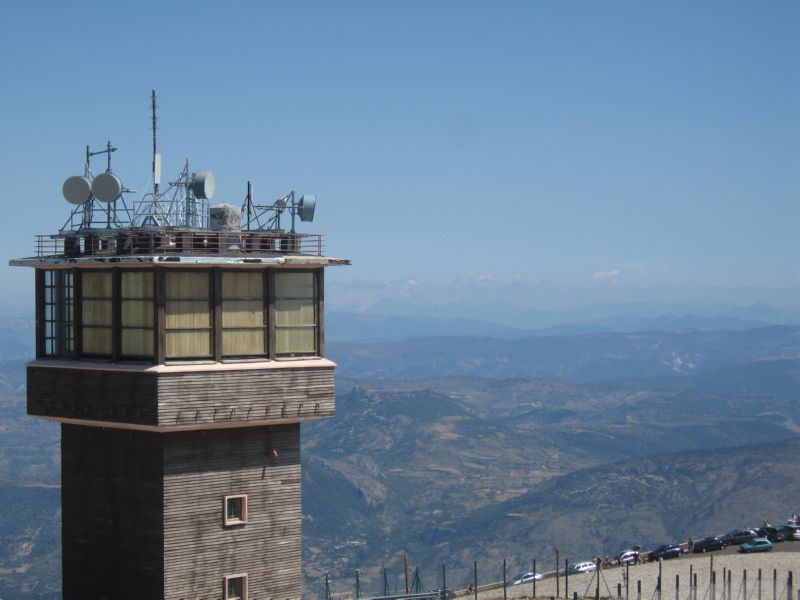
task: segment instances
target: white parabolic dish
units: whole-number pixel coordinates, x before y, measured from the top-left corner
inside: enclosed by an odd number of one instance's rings
[[[93,194],[99,201],[108,202],[112,202],[116,200],[121,196],[123,188],[121,180],[111,173],[101,173],[95,177],[91,185],[91,190]]]
[[[71,204],[80,205],[87,201],[91,196],[91,184],[87,177],[81,176],[70,176],[64,182],[62,188],[62,193],[65,199]]]

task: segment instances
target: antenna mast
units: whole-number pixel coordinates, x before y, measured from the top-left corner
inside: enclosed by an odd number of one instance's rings
[[[153,88],[151,92],[152,131],[153,151],[152,169],[153,181],[153,203],[157,213],[159,190],[161,165],[160,164],[160,156],[157,152],[157,133],[156,92]]]

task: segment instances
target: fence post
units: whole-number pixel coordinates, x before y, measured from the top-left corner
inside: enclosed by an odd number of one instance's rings
[[[507,564],[506,559],[504,559],[503,562],[503,600],[507,600],[507,572],[506,574]]]
[[[743,600],[748,600],[747,589],[747,570],[743,569],[742,583],[743,595]]]
[[[601,572],[602,564],[598,564],[595,574],[596,578],[596,583],[595,600],[600,600],[600,584]]]
[[[532,567],[533,565],[532,571],[534,575],[532,583],[532,594],[534,599],[536,596],[536,561],[534,558],[533,562]]]
[[[791,600],[794,596],[793,587],[793,572],[789,570],[787,578],[787,589],[786,596],[787,600]]]
[[[762,571],[759,567],[758,571],[757,580],[757,600],[761,600],[762,596]]]
[[[556,548],[556,564],[555,562],[556,568],[556,597],[560,597],[560,579],[559,575],[560,563],[560,556],[558,548]]]
[[[474,599],[477,600],[478,598],[478,576],[477,561],[474,561]]]
[[[679,592],[680,586],[680,578],[679,574],[676,574],[675,579],[675,600],[680,600],[680,596]]]
[[[659,566],[657,584],[656,590],[656,594],[657,600],[661,600],[662,580],[662,571],[663,561],[659,560]]]
[[[637,599],[635,600],[641,600],[641,580],[637,580]]]
[[[564,581],[565,585],[565,598],[569,597],[568,591],[569,585],[568,559],[566,558],[564,559],[565,571]]]
[[[693,578],[693,591],[692,600],[697,600],[697,594],[698,590],[697,579],[698,578],[697,573],[694,573]]]
[[[629,564],[625,564],[625,600],[629,600],[629,580],[630,582],[629,575]]]
[[[727,597],[732,600],[732,571],[728,569],[727,576],[727,584],[728,588],[727,593]]]
[[[722,592],[722,600],[726,600],[727,580],[727,568],[723,566],[722,580],[723,578],[722,585],[723,583]]]
[[[710,588],[710,600],[716,600],[716,572],[712,568],[710,575],[711,575],[709,584]],[[713,556],[712,559],[713,561]]]
[[[447,586],[446,581],[446,565],[442,563],[442,588],[446,590]]]
[[[689,599],[692,600],[693,598],[693,585],[694,577],[693,565],[690,564],[689,577]]]
[[[621,589],[621,585],[619,582],[617,585],[617,596],[618,600],[621,599],[622,593]]]

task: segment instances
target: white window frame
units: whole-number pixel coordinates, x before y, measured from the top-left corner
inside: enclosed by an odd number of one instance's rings
[[[223,507],[223,523],[225,527],[246,524],[248,516],[248,500],[246,494],[237,494],[235,495],[230,495],[224,496]],[[241,499],[241,518],[229,518],[228,513],[228,504],[230,500],[235,500],[237,499]]]
[[[241,574],[225,575],[223,584],[224,586],[224,600],[248,600],[248,577],[246,573]],[[228,595],[228,585],[229,581],[235,579],[242,579],[242,595],[238,597]]]

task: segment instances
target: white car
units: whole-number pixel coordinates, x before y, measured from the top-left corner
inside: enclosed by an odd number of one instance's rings
[[[514,581],[512,585],[514,585],[531,582],[535,580],[538,581],[543,579],[544,575],[540,573],[528,572],[519,575]]]
[[[568,569],[568,573],[570,574],[587,573],[596,571],[597,565],[593,562],[582,562],[569,565]]]

